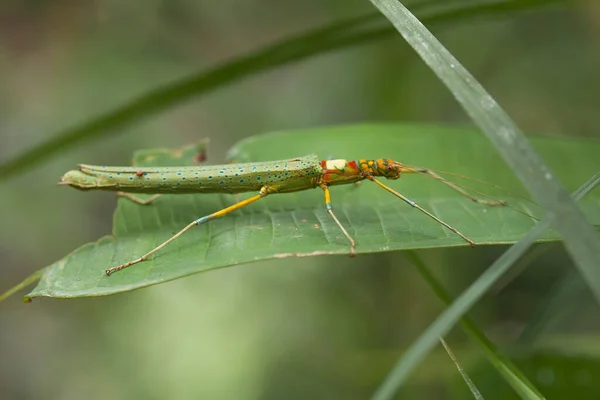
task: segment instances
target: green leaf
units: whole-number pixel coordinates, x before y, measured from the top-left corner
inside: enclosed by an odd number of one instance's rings
[[[193,220],[235,203],[234,195],[178,195],[164,196],[145,207],[121,198],[114,219],[114,237],[106,237],[82,247],[46,269],[38,285],[28,296],[74,297],[107,295],[140,288],[208,270],[266,259],[329,254],[348,254],[348,243],[325,210],[323,192],[318,190],[270,196],[241,210],[193,229],[149,260],[107,277],[103,270],[142,255]],[[268,134],[246,140],[237,145],[230,153],[237,161],[283,159],[315,152],[322,158],[369,158],[392,157],[404,162],[466,174],[516,190],[519,185],[485,139],[473,130],[426,125],[353,125]],[[334,209],[340,220],[357,241],[357,253],[363,253],[466,245],[461,239],[424,215],[370,182],[364,182],[359,185],[332,187],[332,198]],[[530,218],[504,207],[485,207],[471,202],[435,180],[419,175],[406,175],[398,181],[387,182],[481,244],[513,243],[535,224]],[[600,147],[598,141],[541,137],[533,140],[539,150],[552,162],[559,164],[567,186],[575,186],[595,171]],[[197,149],[189,148],[179,152],[147,151],[135,158],[138,165],[174,165],[191,162]],[[584,203],[591,220],[600,224],[600,198],[591,196]],[[536,209],[526,202],[515,200],[512,204],[532,212]],[[94,193],[76,193],[83,200]]]

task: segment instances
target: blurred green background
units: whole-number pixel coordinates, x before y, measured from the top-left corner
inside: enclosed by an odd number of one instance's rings
[[[402,352],[444,308],[400,252],[375,255],[282,260],[230,267],[115,297],[67,301],[39,299],[25,306],[14,296],[0,304],[0,399],[159,398],[270,399],[291,398],[369,398]],[[75,163],[128,164],[135,149],[165,146],[176,147],[210,136],[209,163],[223,162],[226,150],[242,138],[267,131],[366,121],[411,121],[469,124],[467,117],[448,92],[400,38],[391,38],[326,54],[249,78],[125,128],[119,134],[79,145],[41,165],[0,184],[0,293],[81,245],[110,233],[116,200],[112,193],[81,193],[53,185]],[[61,130],[113,109],[147,91],[287,37],[344,18],[374,11],[368,2],[305,1],[299,2],[218,1],[6,1],[0,4],[0,163],[12,158]],[[489,91],[525,132],[598,137],[597,111],[600,107],[600,5],[595,1],[502,17],[448,22],[432,31]],[[517,278],[485,297],[470,314],[497,346],[502,347],[548,397],[600,398],[600,383],[592,379],[600,372],[598,307],[576,275],[561,246],[554,246]],[[505,249],[496,247],[426,251],[421,254],[454,295],[460,293]],[[453,398],[469,396],[452,362],[440,347],[426,359],[398,398]],[[515,396],[459,328],[446,339],[486,398],[511,398]],[[546,317],[541,310],[563,292],[567,292]]]

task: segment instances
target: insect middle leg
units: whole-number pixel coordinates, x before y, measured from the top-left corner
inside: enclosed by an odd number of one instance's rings
[[[355,249],[355,245],[356,245],[355,241],[346,230],[338,219],[335,215],[332,208],[330,191],[328,185],[322,184],[319,186],[324,190],[326,207],[327,211],[341,230],[350,243],[350,256],[352,257],[356,255]]]
[[[192,222],[170,238],[144,255],[136,259],[120,265],[106,269],[105,271],[106,275],[110,275],[115,272],[123,269],[143,261],[147,259],[155,253],[170,243],[178,238],[192,227],[203,224],[213,219],[221,217],[263,198],[274,191],[267,186],[263,186],[258,195],[252,197],[241,201],[233,205],[198,219]]]

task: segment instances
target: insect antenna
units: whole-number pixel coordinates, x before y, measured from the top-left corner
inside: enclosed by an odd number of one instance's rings
[[[449,180],[439,174],[447,175],[475,182],[495,188],[503,191],[514,197],[519,198],[533,204],[538,205],[534,201],[526,197],[513,192],[501,186],[467,176],[444,171],[412,166],[403,166],[403,172],[409,172],[418,173],[440,181],[466,197],[478,203],[490,206],[496,206],[500,205],[511,209],[539,222],[539,219],[527,212],[511,205],[506,200],[501,200],[472,188]],[[472,195],[469,192],[473,193],[486,199],[479,198]]]

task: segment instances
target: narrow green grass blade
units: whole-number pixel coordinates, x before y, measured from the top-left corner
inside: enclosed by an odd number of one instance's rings
[[[386,16],[404,38],[449,89],[474,122],[479,126],[530,192],[535,200],[549,213],[554,215],[553,221],[555,227],[565,242],[565,247],[600,304],[600,272],[597,267],[600,263],[600,239],[555,175],[525,137],[518,127],[490,95],[458,61],[425,27],[413,14],[397,0],[370,0],[374,5]]]
[[[379,400],[391,399],[400,387],[406,380],[412,371],[437,343],[438,338],[445,335],[458,321],[489,289],[524,254],[538,237],[552,225],[551,216],[539,223],[524,237],[514,245],[499,258],[465,291],[444,311],[434,321],[419,337],[416,342],[412,344],[392,370],[375,394],[374,399]],[[596,186],[600,183],[600,173],[597,173],[580,188],[572,197],[577,201],[586,195]]]
[[[524,399],[543,399],[544,397],[534,384],[530,382],[523,372],[504,355],[497,348],[486,336],[469,317],[465,316],[460,319],[460,324],[469,337],[476,343],[483,352],[488,360],[512,388]],[[413,251],[406,252],[407,257],[417,269],[420,274],[440,300],[442,300],[448,307],[454,301],[443,285],[429,270],[421,258]]]
[[[476,400],[484,400],[484,398],[481,394],[472,380],[466,372],[461,366],[456,357],[452,351],[450,347],[443,338],[440,338],[440,341],[449,356],[454,363],[463,379]]]
[[[513,359],[520,369],[533,379],[537,386],[543,389],[548,399],[594,400],[599,398],[600,388],[595,377],[600,376],[600,364],[597,349],[597,338],[593,335],[572,334],[559,336],[554,338],[548,337],[550,343],[526,349],[525,354],[521,355],[516,353]],[[478,384],[478,389],[490,399],[498,400],[511,399],[517,399],[512,389],[501,381],[502,377],[496,375],[486,363],[482,361],[471,365],[470,377]],[[456,379],[449,391],[447,398],[454,399],[468,399],[469,391],[465,389],[463,384]]]
[[[234,203],[235,199],[232,195],[166,195],[149,206],[140,206],[124,199],[120,199],[114,219],[114,235],[84,246],[51,266],[29,296],[75,297],[107,295],[140,288],[209,270],[265,259],[335,254],[348,255],[348,243],[325,210],[323,192],[319,189],[271,196],[237,212],[190,231],[148,261],[109,277],[104,276],[104,269],[142,255],[191,221]],[[343,158],[347,159],[392,157],[409,164],[447,170],[492,182],[517,192],[524,191],[486,139],[473,130],[430,125],[368,124],[265,134],[243,141],[230,152],[236,162],[283,159],[314,153],[324,159]],[[333,205],[340,220],[357,241],[357,253],[365,253],[466,245],[463,240],[370,182],[357,185],[332,187]],[[477,205],[438,182],[419,175],[410,175],[388,183],[463,232],[481,245],[513,243],[531,229],[535,221],[508,208]],[[563,173],[568,182],[581,181],[594,172],[600,145],[598,141],[539,137],[534,142],[541,152],[563,164]],[[149,156],[152,163],[180,165],[193,158],[193,151],[163,153],[160,159],[145,151],[143,160],[136,156],[136,163],[147,165]],[[590,218],[600,225],[600,196],[587,199],[584,205]],[[535,215],[535,205],[510,197],[503,198]],[[80,196],[82,201],[95,193],[73,191],[73,196]],[[550,232],[544,237],[550,241],[558,236]],[[489,186],[476,188],[488,192]],[[465,181],[470,187],[475,182]]]
[[[0,180],[11,177],[51,158],[57,153],[82,142],[120,133],[119,129],[182,103],[194,97],[203,95],[242,79],[267,70],[312,57],[327,52],[369,42],[394,35],[395,30],[387,25],[377,12],[363,16],[333,23],[298,36],[289,38],[205,71],[152,90],[134,100],[111,111],[56,133],[47,135],[50,139],[16,156],[0,165]],[[568,5],[569,0],[507,0],[483,3],[477,2],[457,4],[450,7],[446,4],[442,7],[435,3],[415,7],[424,22],[435,23],[451,22],[474,17],[492,17],[534,9],[554,3]]]

